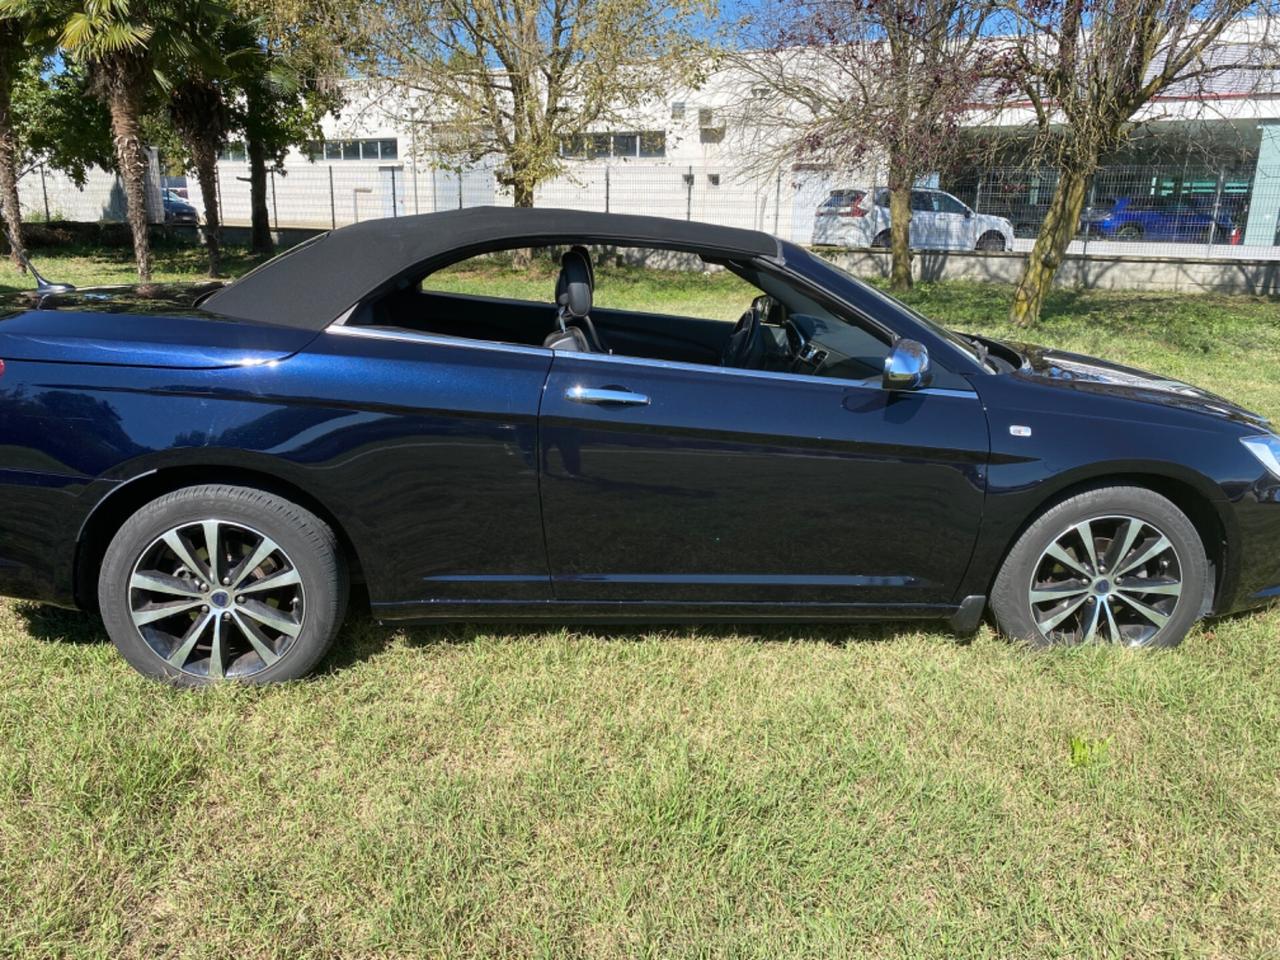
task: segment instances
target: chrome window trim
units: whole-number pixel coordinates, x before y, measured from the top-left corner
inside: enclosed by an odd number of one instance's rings
[[[472,339],[382,327],[368,326],[352,326],[343,324],[327,327],[324,333],[336,335],[388,341],[419,343],[547,357],[552,356],[553,351],[547,348]]]
[[[333,325],[325,330],[329,334],[380,340],[418,343],[546,357],[555,356],[598,362],[630,364],[658,369],[791,382],[837,385],[849,388],[885,390],[878,381],[852,380],[797,373],[729,368],[679,361],[669,361],[618,355],[575,352],[558,352],[546,348],[479,340],[380,327]],[[969,390],[926,387],[903,394],[938,396],[978,400],[977,392]]]

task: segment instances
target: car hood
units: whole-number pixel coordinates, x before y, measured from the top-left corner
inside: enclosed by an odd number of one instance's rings
[[[1022,357],[1023,363],[1018,375],[1089,392],[1103,393],[1140,401],[1198,412],[1262,429],[1270,429],[1268,419],[1206,390],[1156,374],[1089,356],[1027,343],[996,341]]]
[[[979,229],[994,229],[1012,231],[1012,226],[1011,222],[1006,218],[985,214],[975,214],[975,226]]]
[[[207,282],[196,284],[150,284],[89,288],[57,293],[29,291],[0,295],[0,359],[191,369],[254,365],[280,360],[297,352],[317,334],[313,331],[224,317],[196,307],[201,298],[222,284]]]

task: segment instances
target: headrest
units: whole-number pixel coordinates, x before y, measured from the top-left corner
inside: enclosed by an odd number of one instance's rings
[[[592,270],[589,258],[581,248],[572,248],[562,256],[561,268],[556,287],[556,301],[563,315],[569,318],[577,319],[587,316],[590,312],[592,304]]]
[[[543,347],[564,352],[579,352],[588,353],[592,351],[582,330],[576,326],[570,326],[565,330],[556,329],[544,339]]]

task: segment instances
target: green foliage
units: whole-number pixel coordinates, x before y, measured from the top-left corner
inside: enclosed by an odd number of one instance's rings
[[[65,173],[79,184],[83,184],[89,167],[96,166],[114,170],[115,160],[111,138],[109,113],[99,100],[90,94],[84,68],[77,63],[66,63],[56,70],[52,58],[31,58],[24,64],[15,84],[13,94],[15,128],[21,152],[20,170],[41,163]]]

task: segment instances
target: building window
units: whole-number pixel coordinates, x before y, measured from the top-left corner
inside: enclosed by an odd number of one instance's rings
[[[354,140],[313,141],[306,144],[303,152],[311,159],[323,159],[331,161],[344,160],[394,160],[398,158],[398,141],[394,139],[360,139]]]
[[[648,131],[640,134],[639,141],[639,156],[643,158],[658,158],[665,157],[665,131]]]
[[[659,158],[665,156],[665,131],[625,131],[606,133],[593,133],[569,137],[562,142],[561,155],[567,158],[585,159],[618,158]]]
[[[686,104],[681,101],[672,103],[671,114],[673,120],[682,120],[684,117]]]
[[[247,154],[245,144],[239,141],[234,141],[226,144],[222,150],[218,153],[218,159],[222,160],[243,162],[247,160]]]

